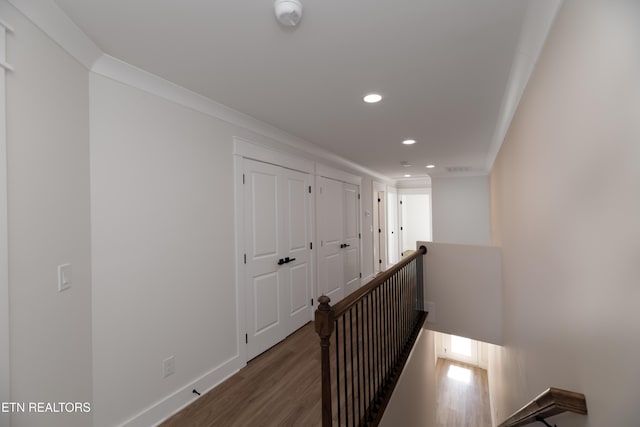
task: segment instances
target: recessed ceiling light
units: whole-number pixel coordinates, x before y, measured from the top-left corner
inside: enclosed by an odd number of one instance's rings
[[[411,174],[405,174],[404,177],[409,178],[407,177],[411,177]]]
[[[431,169],[436,167],[434,166],[436,165],[431,164],[430,164],[425,167]]]
[[[416,143],[416,141],[412,139],[408,139],[401,142],[405,145],[411,145]]]
[[[373,93],[369,94],[368,94],[363,98],[364,102],[369,103],[375,103],[379,102],[382,98],[383,97],[379,94]]]

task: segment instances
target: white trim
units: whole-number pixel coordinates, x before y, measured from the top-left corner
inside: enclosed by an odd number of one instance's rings
[[[184,106],[255,132],[308,154],[354,171],[388,182],[393,182],[390,178],[349,160],[307,141],[296,137],[284,131],[241,112],[235,110],[160,77],[104,53],[65,13],[56,3],[50,0],[7,0],[53,40],[88,69],[88,70]]]
[[[503,97],[492,140],[489,149],[486,162],[486,170],[490,171],[507,134],[508,130],[544,45],[553,23],[563,1],[559,0],[529,2],[519,38],[518,44]]]
[[[284,148],[287,147],[299,150],[307,154],[330,162],[354,171],[375,177],[386,182],[391,180],[387,177],[339,156],[302,139],[293,136],[286,132],[243,113],[223,105],[208,98],[125,62],[104,53],[95,63],[91,69],[92,72],[125,84],[226,122],[252,131],[271,139]]]
[[[6,101],[6,66],[0,69],[0,350],[0,402],[10,402],[10,345],[9,278],[8,225],[8,167]],[[4,63],[6,58],[6,29],[12,29],[1,19],[2,26],[0,30],[0,62]],[[0,425],[10,426],[10,414],[0,412]]]
[[[5,31],[14,32],[14,30],[12,26],[2,19],[0,19],[0,26],[4,27],[7,30]]]
[[[314,172],[314,163],[310,161],[296,157],[293,157],[281,152],[267,148],[256,143],[240,137],[234,136],[233,140],[234,146],[234,155],[276,165],[310,174],[311,176]]]
[[[73,57],[88,69],[90,69],[95,61],[102,55],[102,51],[98,47],[62,10],[55,2],[48,0],[7,0],[32,22]]]
[[[245,341],[246,327],[246,307],[245,266],[244,261],[245,249],[244,244],[245,240],[244,235],[244,190],[243,185],[244,165],[242,156],[233,155],[234,169],[234,232],[236,260],[236,299],[237,351],[244,366],[247,361],[247,346]]]
[[[330,167],[323,164],[317,163],[315,175],[348,183],[356,185],[361,187],[362,178],[359,176],[351,174],[347,172]]]
[[[245,365],[240,361],[240,357],[237,355],[207,373],[177,390],[173,393],[142,411],[138,414],[119,425],[129,427],[146,427],[159,424],[170,416],[178,412],[195,401],[199,397],[191,391],[195,389],[203,395],[239,371]]]

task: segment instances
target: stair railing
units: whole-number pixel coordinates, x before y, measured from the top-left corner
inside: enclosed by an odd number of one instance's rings
[[[315,329],[320,337],[322,388],[322,427],[332,426],[334,422],[338,425],[353,426],[376,426],[380,420],[406,361],[425,319],[422,265],[426,247],[421,246],[418,251],[404,258],[400,262],[333,306],[326,295],[318,298],[319,306],[315,314]]]

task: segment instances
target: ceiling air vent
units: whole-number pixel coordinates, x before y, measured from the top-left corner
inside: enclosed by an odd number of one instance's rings
[[[473,169],[469,166],[455,166],[453,167],[447,167],[445,168],[447,172],[452,173],[460,173],[469,172]]]

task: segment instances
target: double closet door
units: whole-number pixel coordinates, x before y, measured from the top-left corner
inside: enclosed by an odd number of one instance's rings
[[[360,286],[360,240],[359,215],[359,188],[355,185],[327,178],[320,177],[317,196],[318,210],[318,238],[320,243],[318,261],[318,295],[325,295],[331,298],[331,305],[337,302]]]
[[[246,257],[245,273],[247,346],[247,357],[251,359],[282,340],[288,335],[311,320],[312,311],[311,300],[312,273],[311,262],[311,211],[310,176],[305,173],[265,163],[244,159],[244,233]]]

